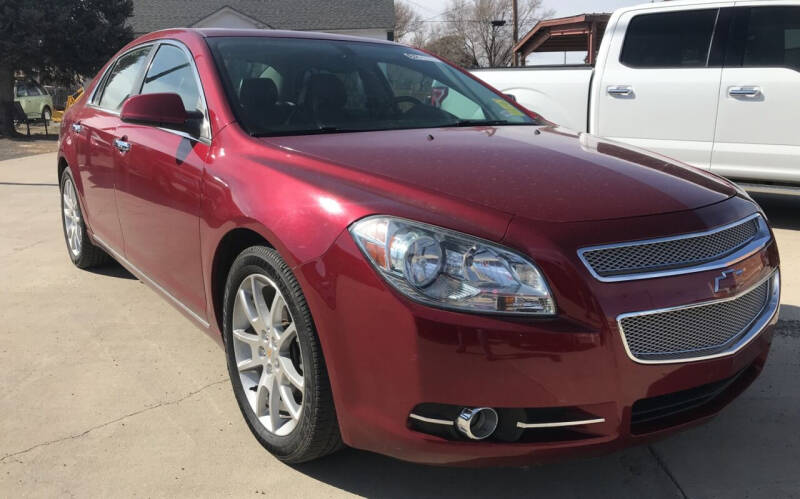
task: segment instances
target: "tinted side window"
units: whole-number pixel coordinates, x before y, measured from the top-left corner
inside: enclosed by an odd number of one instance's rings
[[[19,97],[24,97],[28,96],[28,93],[27,88],[24,84],[20,83],[16,88],[16,96]]]
[[[108,77],[98,103],[100,107],[114,111],[118,111],[126,99],[132,94],[134,86],[146,62],[151,47],[144,47],[128,53],[119,58]]]
[[[800,7],[757,7],[751,9],[745,42],[742,63],[743,67],[783,67],[800,70]]]
[[[142,94],[157,93],[175,93],[180,96],[187,111],[204,111],[203,103],[192,66],[190,60],[183,50],[173,45],[161,45],[156,54],[144,80],[141,92]]]
[[[710,9],[640,15],[633,17],[629,24],[622,50],[620,61],[627,66],[643,68],[694,68],[706,66],[718,9]]]

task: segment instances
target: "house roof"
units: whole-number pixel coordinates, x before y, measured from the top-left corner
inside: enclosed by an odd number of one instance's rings
[[[129,21],[135,33],[140,34],[173,27],[189,27],[226,7],[269,28],[292,30],[340,30],[377,28],[392,30],[394,23],[394,4],[393,0],[212,0],[134,0],[134,12]]]

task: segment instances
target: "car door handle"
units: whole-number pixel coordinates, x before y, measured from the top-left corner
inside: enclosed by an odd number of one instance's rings
[[[80,134],[82,131],[82,125],[79,123],[73,123],[71,126],[73,132]]]
[[[612,96],[631,96],[633,93],[633,88],[629,85],[615,85],[607,87],[607,93]]]
[[[123,140],[124,138],[122,139],[115,139],[114,142],[115,147],[122,153],[125,153],[131,150],[131,144],[125,140]]]
[[[761,88],[757,86],[737,86],[735,87],[730,87],[728,91],[729,96],[736,97],[755,97],[761,95]]]

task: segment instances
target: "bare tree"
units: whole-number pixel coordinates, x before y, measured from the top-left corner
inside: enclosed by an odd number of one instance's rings
[[[418,33],[422,32],[422,18],[411,6],[399,0],[395,0],[394,5],[395,16],[394,39],[398,41],[403,41],[403,39],[413,37]]]
[[[512,27],[513,23],[512,0],[451,0],[450,5],[445,15],[449,31],[463,39],[465,48],[477,65],[487,67],[498,67],[507,66],[511,63],[513,54]],[[543,0],[518,0],[519,24],[519,33],[526,33],[540,20],[552,16],[553,12],[542,8]]]
[[[427,39],[418,46],[457,65],[464,67],[473,67],[477,66],[477,62],[465,45],[463,37],[453,31],[444,29],[436,29],[426,33]]]

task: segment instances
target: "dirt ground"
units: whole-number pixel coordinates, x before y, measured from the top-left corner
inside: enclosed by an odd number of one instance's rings
[[[50,123],[48,126],[48,134],[45,136],[45,127],[42,125],[31,125],[30,129],[31,133],[31,137],[27,137],[27,129],[25,125],[18,126],[17,131],[26,136],[12,139],[4,137],[0,137],[0,161],[10,159],[58,151],[58,143],[59,123]]]

